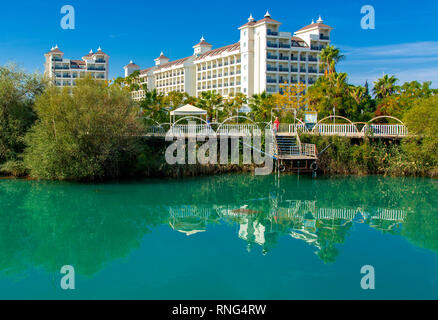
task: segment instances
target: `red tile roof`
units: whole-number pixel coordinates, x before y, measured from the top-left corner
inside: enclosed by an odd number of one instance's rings
[[[140,71],[140,75],[142,75],[146,74],[150,71],[154,69],[156,67],[152,67],[150,68],[144,69]]]
[[[182,64],[191,57],[188,57],[180,59],[170,62],[157,66],[157,70],[165,68],[169,68],[173,66],[176,66]]]
[[[50,52],[46,53],[49,54],[58,53],[63,54],[63,52],[57,48],[53,48]]]
[[[302,28],[303,29],[301,29],[296,32],[299,32],[307,30],[318,27],[322,28],[326,28],[333,29],[333,28],[329,26],[322,23],[314,23],[312,24],[311,24]]]
[[[300,46],[304,47],[308,47],[307,43],[302,39],[298,37],[294,36],[291,39],[291,41],[296,43]]]
[[[204,58],[218,55],[224,52],[229,52],[237,50],[239,50],[240,46],[240,42],[237,42],[237,43],[226,46],[212,50],[209,51],[197,57],[195,60],[196,61],[200,60]]]
[[[204,45],[205,46],[213,46],[204,40],[195,45],[196,46]]]
[[[269,17],[265,17],[265,18],[260,20],[255,23],[258,24],[265,22],[270,23],[281,24],[281,23],[277,21],[272,19]]]
[[[104,55],[109,56],[107,54],[102,51],[99,51],[93,54],[94,55]]]
[[[126,68],[139,67],[137,64],[133,63],[129,63],[129,64],[125,66]]]
[[[155,60],[163,59],[167,59],[171,60],[163,54],[162,54],[157,58]]]
[[[241,28],[247,26],[251,26],[256,24],[258,22],[254,20],[255,21],[250,21],[240,27]]]
[[[85,61],[81,60],[71,60],[72,65],[73,64],[80,65],[86,65]]]

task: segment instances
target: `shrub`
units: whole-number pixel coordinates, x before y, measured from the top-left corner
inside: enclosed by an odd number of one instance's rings
[[[27,175],[27,170],[23,162],[24,161],[16,160],[11,160],[1,165],[0,170],[3,174],[12,176],[17,177],[23,177]]]
[[[28,147],[25,151],[24,162],[33,177],[45,179],[74,180],[90,180],[108,178],[114,178],[126,173],[138,152],[137,141],[140,130],[134,106],[127,92],[118,86],[108,86],[101,82],[89,78],[78,80],[76,88],[61,90],[55,87],[50,87],[42,96],[37,99],[35,107],[39,120],[26,137]]]
[[[5,67],[0,67],[0,164],[9,161],[15,161],[19,154],[25,149],[24,137],[29,128],[33,125],[36,119],[36,115],[33,108],[35,97],[41,94],[44,89],[44,84],[40,76],[34,75],[28,75],[13,66],[7,66]]]

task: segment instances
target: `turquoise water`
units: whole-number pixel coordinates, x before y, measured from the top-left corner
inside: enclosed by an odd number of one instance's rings
[[[426,179],[409,179],[376,177],[321,179],[314,180],[307,177],[284,176],[277,182],[274,177],[253,177],[249,175],[229,175],[182,180],[152,180],[90,185],[66,183],[0,180],[0,298],[51,299],[346,299],[377,299],[438,298],[438,181]],[[65,291],[60,288],[61,268],[64,264],[75,267],[75,291]],[[361,289],[361,267],[369,264],[375,268],[375,291]]]

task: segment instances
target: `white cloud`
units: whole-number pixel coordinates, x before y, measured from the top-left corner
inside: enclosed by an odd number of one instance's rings
[[[347,56],[360,57],[395,57],[393,56],[402,57],[408,57],[431,56],[438,56],[438,42],[430,41],[428,42],[419,42],[390,45],[367,47],[358,47],[340,46]]]
[[[346,72],[350,75],[350,82],[357,84],[363,84],[367,79],[370,84],[385,74],[395,75],[399,79],[401,83],[416,80],[421,82],[428,81],[432,81],[432,87],[438,87],[438,42],[420,42],[391,45],[368,47],[355,47],[339,46],[346,57],[345,61],[341,62],[338,70]]]

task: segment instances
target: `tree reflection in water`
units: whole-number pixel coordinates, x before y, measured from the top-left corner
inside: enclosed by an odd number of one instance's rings
[[[273,177],[253,177],[246,175],[228,175],[179,181],[160,181],[154,180],[116,184],[89,185],[27,181],[0,181],[0,270],[6,274],[20,274],[32,267],[40,267],[49,272],[57,272],[66,260],[75,265],[78,273],[91,276],[104,268],[108,262],[127,257],[140,246],[146,234],[151,233],[156,227],[166,225],[189,236],[203,237],[212,225],[221,224],[236,226],[236,235],[245,241],[248,251],[258,246],[265,255],[276,248],[281,239],[306,242],[322,261],[330,263],[335,261],[354,224],[365,224],[382,232],[404,236],[416,245],[438,252],[438,184],[435,180],[372,177],[321,179],[315,180],[290,176],[282,177],[279,187]]]

